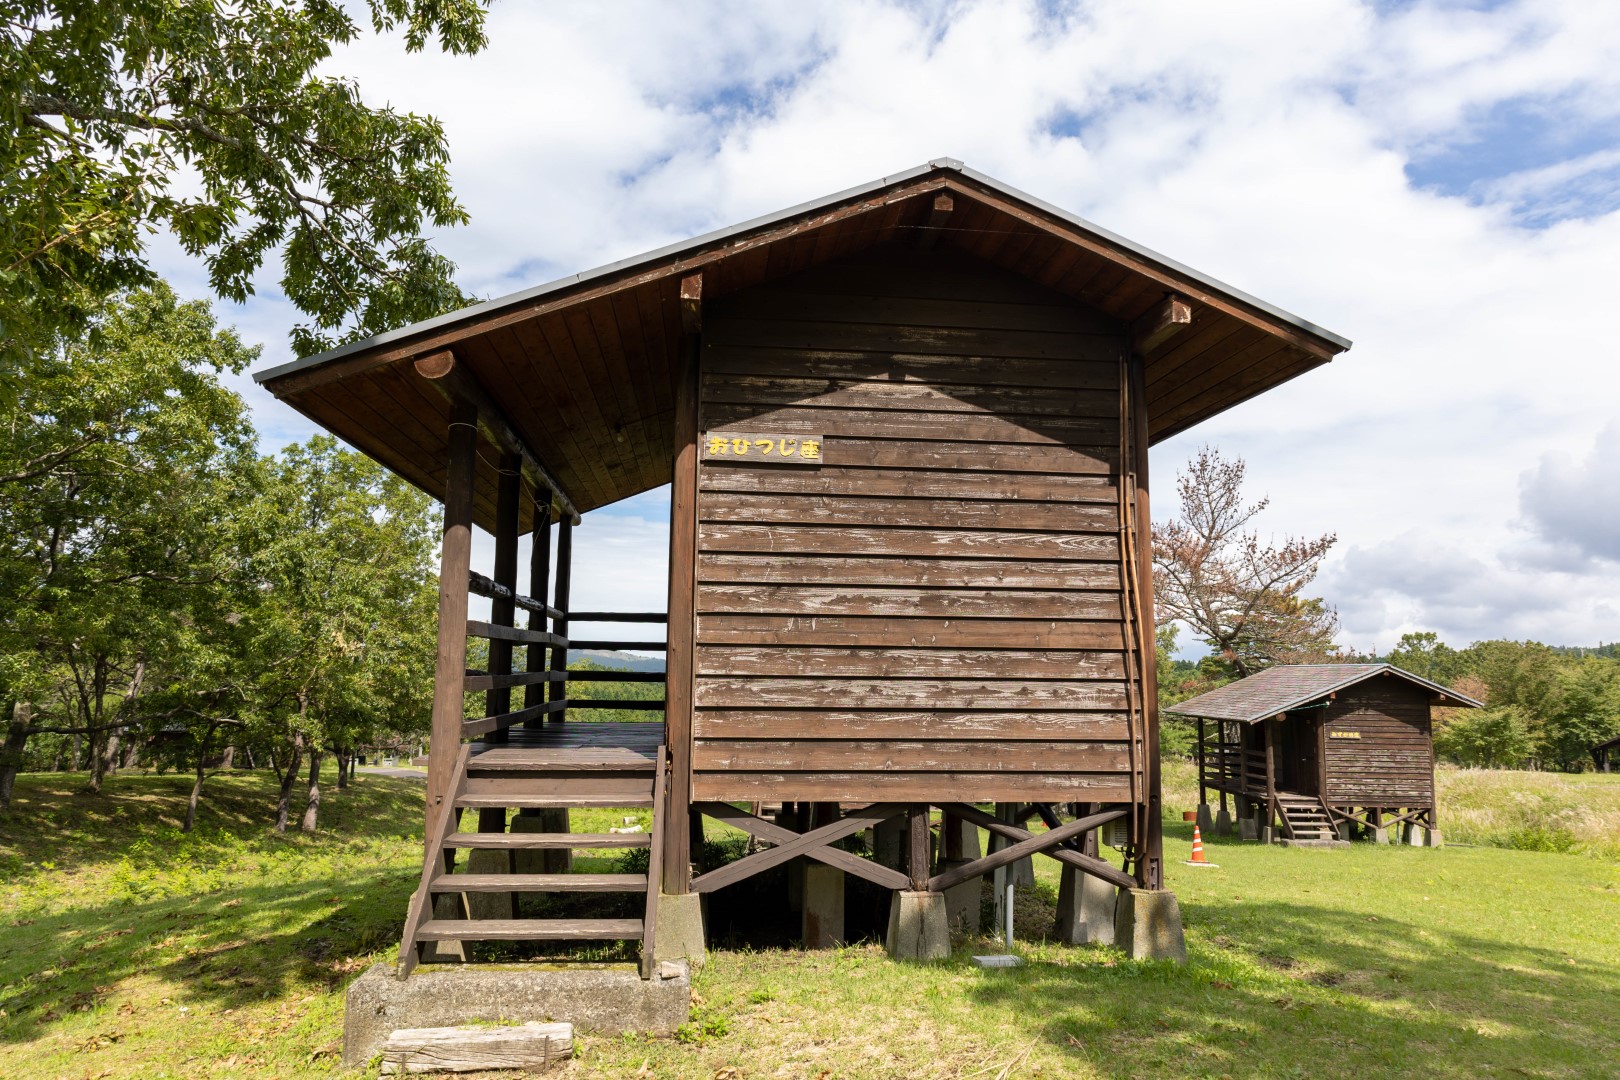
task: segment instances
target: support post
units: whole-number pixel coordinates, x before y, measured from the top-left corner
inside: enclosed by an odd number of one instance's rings
[[[549,594],[551,537],[551,496],[549,491],[536,491],[534,503],[534,515],[529,575],[529,595],[543,602]],[[531,673],[549,670],[545,645],[531,644],[526,647],[526,670]],[[536,681],[525,686],[524,708],[537,706],[546,702],[548,684]],[[529,629],[544,632],[549,629],[547,619],[542,615],[531,613],[529,617]],[[537,716],[523,722],[525,727],[538,728],[545,724],[544,716]]]
[[[665,837],[664,892],[675,896],[688,892],[692,852],[690,834],[692,779],[691,765],[694,664],[698,457],[698,391],[701,357],[701,274],[681,282],[682,311],[691,313],[684,323],[691,329],[681,337],[679,378],[676,386],[671,504],[668,612],[666,644],[665,738],[671,761],[669,800],[665,810]]]
[[[464,708],[468,596],[477,442],[477,411],[466,404],[452,408],[448,436],[448,455],[439,584],[438,632],[427,785],[427,812],[430,823],[435,810],[450,795],[449,786],[460,745]]]
[[[559,523],[557,546],[557,566],[553,605],[560,614],[554,624],[554,633],[566,641],[569,633],[569,599],[571,582],[572,522],[565,517]],[[568,692],[567,674],[569,649],[564,645],[552,649],[551,671],[562,673],[560,679],[551,683],[551,700],[566,699]],[[566,706],[547,715],[551,721],[562,723],[566,717]]]
[[[521,486],[521,456],[509,452],[501,455],[498,465],[493,581],[508,590],[508,597],[492,597],[490,621],[494,625],[510,627],[515,625],[516,606],[511,598],[516,592]],[[506,675],[512,672],[513,642],[491,640],[488,644],[488,670],[491,675]],[[485,715],[501,715],[510,711],[511,688],[503,687],[486,691]],[[506,729],[499,728],[484,735],[488,743],[503,743],[509,740]]]
[[[1130,371],[1135,485],[1136,555],[1139,625],[1142,638],[1138,651],[1142,668],[1144,793],[1146,800],[1144,834],[1137,861],[1137,879],[1144,889],[1163,888],[1163,835],[1156,653],[1156,642],[1150,638],[1155,622],[1151,538],[1151,513],[1149,493],[1149,431],[1145,382],[1145,361],[1139,353],[1131,356]]]
[[[908,876],[911,880],[911,890],[915,892],[927,892],[932,851],[929,823],[929,807],[926,803],[912,806],[908,812]]]

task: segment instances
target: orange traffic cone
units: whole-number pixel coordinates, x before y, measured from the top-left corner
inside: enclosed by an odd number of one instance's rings
[[[1195,824],[1193,836],[1190,860],[1186,860],[1186,865],[1207,868],[1217,868],[1217,864],[1213,864],[1206,859],[1203,848],[1200,828]]]

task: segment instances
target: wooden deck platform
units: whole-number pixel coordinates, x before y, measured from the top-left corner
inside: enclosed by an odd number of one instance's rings
[[[506,729],[507,741],[498,743],[479,740],[471,742],[471,754],[476,767],[492,767],[504,757],[522,758],[524,765],[544,767],[547,763],[545,751],[557,751],[557,766],[587,760],[599,760],[605,763],[621,763],[626,766],[650,765],[664,737],[665,728],[663,722],[566,722],[548,723],[542,727],[514,726]]]

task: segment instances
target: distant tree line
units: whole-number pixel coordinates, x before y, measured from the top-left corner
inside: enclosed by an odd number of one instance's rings
[[[322,436],[272,455],[260,454],[243,401],[220,382],[222,373],[241,373],[258,353],[218,325],[206,302],[182,302],[160,283],[119,293],[82,328],[35,355],[29,375],[11,384],[0,429],[0,592],[7,604],[0,626],[0,722],[9,721],[0,754],[0,809],[7,805],[17,770],[83,770],[87,791],[100,792],[106,775],[140,764],[189,770],[195,779],[185,827],[191,828],[206,778],[221,763],[274,769],[280,780],[274,827],[286,830],[302,797],[301,827],[316,828],[322,760],[336,756],[340,786],[348,781],[356,748],[414,738],[427,729],[436,618],[436,513],[431,500],[367,459]]]
[[[1384,656],[1362,654],[1334,643],[1338,617],[1324,600],[1303,595],[1335,537],[1262,542],[1251,524],[1268,503],[1243,501],[1244,463],[1205,446],[1178,477],[1179,517],[1154,526],[1154,581],[1158,606],[1159,698],[1161,710],[1276,664],[1388,662],[1484,703],[1483,710],[1435,710],[1436,753],[1458,765],[1576,771],[1592,767],[1591,747],[1620,735],[1620,646],[1580,647],[1493,639],[1454,649],[1431,632],[1408,633]],[[1190,754],[1194,738],[1192,723],[1167,716],[1161,726],[1162,749],[1168,754]],[[1198,662],[1174,659],[1179,634],[1186,628],[1213,651]]]

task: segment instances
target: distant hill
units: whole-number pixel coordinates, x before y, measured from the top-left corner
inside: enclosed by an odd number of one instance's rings
[[[1620,659],[1620,643],[1610,643],[1593,646],[1551,646],[1553,651],[1562,655],[1577,656],[1592,656],[1613,659]]]
[[[586,659],[610,668],[638,671],[661,672],[665,670],[665,661],[661,658],[644,656],[623,651],[603,650],[580,650],[569,652],[570,660],[579,659]]]

